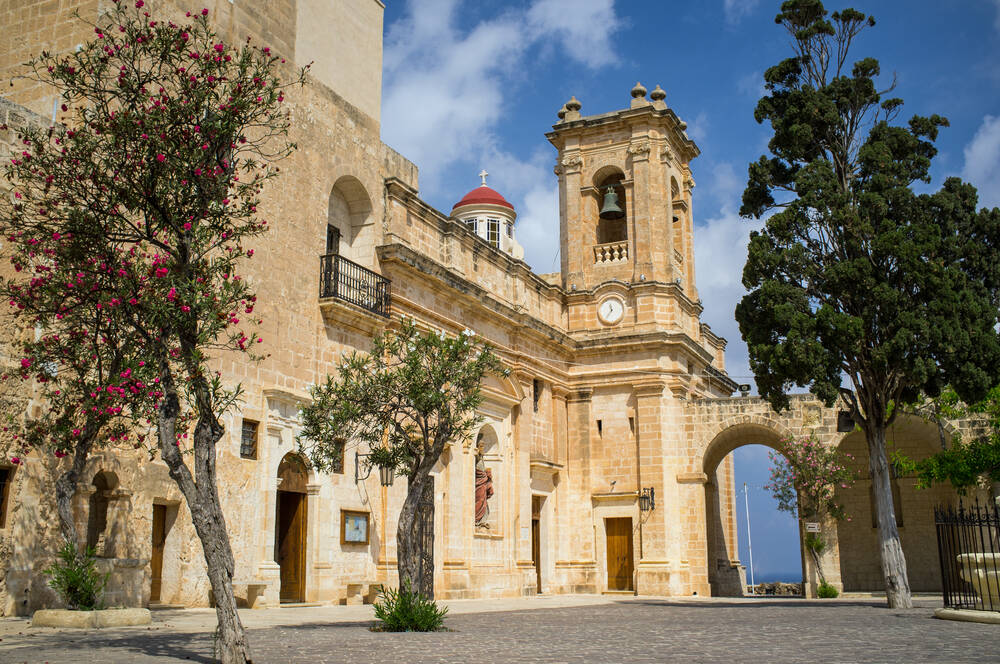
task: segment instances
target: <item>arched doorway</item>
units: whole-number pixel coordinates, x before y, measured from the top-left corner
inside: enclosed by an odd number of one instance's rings
[[[707,478],[705,487],[707,574],[713,596],[743,596],[747,582],[745,562],[739,557],[739,527],[738,517],[744,517],[742,486],[737,487],[735,480],[735,450],[749,446],[762,446],[778,451],[780,441],[786,434],[765,425],[747,422],[731,424],[716,435],[706,449],[703,470]],[[799,578],[787,580],[799,580],[806,565],[802,555],[801,538],[796,525],[799,567]],[[755,542],[767,537],[767,532],[759,529],[754,530]]]
[[[308,468],[303,458],[295,453],[288,453],[281,461],[278,468],[278,487],[276,496],[275,543],[275,560],[280,568],[280,602],[304,602],[305,594],[307,524],[307,498]]]

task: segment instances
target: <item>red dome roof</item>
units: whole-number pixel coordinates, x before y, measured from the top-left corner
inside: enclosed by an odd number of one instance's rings
[[[508,202],[503,196],[488,186],[482,185],[470,191],[457,203],[453,207],[453,211],[458,208],[463,206],[479,204],[486,204],[503,206],[514,210],[513,205]]]

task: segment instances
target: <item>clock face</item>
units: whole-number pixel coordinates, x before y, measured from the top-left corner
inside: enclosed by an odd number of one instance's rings
[[[599,318],[604,322],[608,324],[616,324],[621,320],[624,312],[624,304],[622,300],[616,297],[611,297],[601,302],[598,309]]]

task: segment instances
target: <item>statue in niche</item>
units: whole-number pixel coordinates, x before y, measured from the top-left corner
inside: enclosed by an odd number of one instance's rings
[[[487,521],[489,514],[488,500],[493,496],[493,481],[491,469],[486,468],[481,449],[479,449],[476,456],[475,475],[475,525],[478,527],[489,528]]]

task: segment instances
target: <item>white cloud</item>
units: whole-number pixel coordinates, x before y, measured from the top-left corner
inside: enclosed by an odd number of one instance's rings
[[[382,112],[383,140],[419,166],[424,197],[438,191],[445,168],[456,163],[498,154],[495,129],[530,50],[558,45],[560,54],[594,68],[615,61],[610,37],[622,26],[614,11],[614,0],[578,0],[570,11],[558,0],[535,0],[527,9],[506,11],[467,28],[458,29],[457,0],[410,0],[407,15],[388,28],[384,57],[384,88]],[[524,197],[530,189],[504,191],[513,198]]]
[[[559,272],[559,208],[557,179],[552,174],[552,154],[550,150],[539,149],[526,160],[522,160],[504,151],[492,150],[482,156],[481,160],[490,174],[490,184],[509,197],[517,210],[516,237],[525,250],[525,261],[538,273]]]
[[[964,149],[965,160],[962,177],[977,187],[979,191],[979,202],[981,206],[988,207],[1000,206],[1000,117],[987,115],[972,140]]]
[[[755,9],[760,0],[724,0],[724,13],[727,24],[734,25],[738,23]]]
[[[763,228],[764,221],[742,219],[734,212],[735,202],[722,205],[718,216],[696,225],[694,243],[697,286],[705,309],[701,319],[712,327],[713,331],[727,339],[726,361],[728,374],[739,383],[753,383],[746,346],[741,337],[734,317],[735,307],[747,290],[742,286],[742,268],[746,261],[750,231]],[[726,181],[733,172],[722,165],[715,170],[722,175],[722,183],[712,185],[721,191],[732,185]]]
[[[616,14],[613,0],[574,0],[570,10],[564,0],[537,0],[527,13],[527,21],[537,39],[554,36],[560,41],[565,52],[575,59],[592,68],[616,62],[617,58],[611,44],[611,34],[620,27],[620,20]]]

